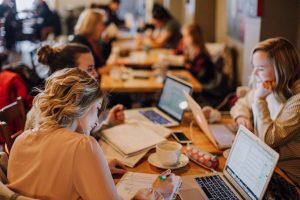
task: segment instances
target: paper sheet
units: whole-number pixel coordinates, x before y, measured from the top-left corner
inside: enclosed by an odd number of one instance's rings
[[[169,135],[168,131],[162,131],[156,126],[150,125],[146,123],[136,122],[129,123],[125,123],[103,131],[103,138],[112,146],[123,154],[129,156],[135,155],[147,149],[153,148],[155,145],[164,141],[166,136]]]
[[[156,178],[157,178],[158,174],[137,173],[133,172],[127,172],[118,183],[117,185],[117,189],[118,193],[124,200],[128,200],[132,199],[139,189],[150,187]],[[171,200],[176,198],[177,192],[181,184],[181,180],[179,176],[175,176],[174,186],[173,194],[168,198],[165,199],[167,200]]]

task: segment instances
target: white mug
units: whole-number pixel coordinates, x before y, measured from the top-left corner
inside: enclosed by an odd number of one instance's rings
[[[166,141],[156,145],[156,152],[158,159],[162,165],[167,166],[171,166],[175,165],[179,163],[180,155],[181,155],[182,145],[176,142],[172,141]]]

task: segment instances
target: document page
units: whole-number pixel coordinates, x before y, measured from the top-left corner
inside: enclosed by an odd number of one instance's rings
[[[103,131],[103,136],[106,141],[117,149],[124,154],[128,156],[134,155],[140,152],[140,151],[154,147],[157,144],[162,142],[166,140],[166,139],[159,134],[158,134],[153,130],[146,126],[140,123],[125,123]]]
[[[157,178],[158,174],[137,173],[133,172],[127,172],[118,183],[117,186],[117,190],[119,194],[124,200],[128,200],[132,199],[139,189],[150,187],[156,178]],[[175,185],[172,195],[168,198],[165,200],[171,200],[176,198],[177,192],[181,184],[181,180],[179,176],[175,176],[174,186]]]

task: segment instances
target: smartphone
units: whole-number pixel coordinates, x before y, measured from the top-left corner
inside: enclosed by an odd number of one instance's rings
[[[174,131],[176,132],[172,132],[172,136],[174,137],[176,141],[182,144],[192,143],[192,142],[183,132],[179,131]]]

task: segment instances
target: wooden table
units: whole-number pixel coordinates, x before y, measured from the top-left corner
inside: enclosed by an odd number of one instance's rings
[[[147,51],[144,50],[144,47],[138,44],[133,40],[123,40],[117,41],[113,44],[112,54],[110,55],[115,59],[113,59],[115,63],[121,64],[132,67],[137,68],[150,68],[153,64],[164,62],[169,65],[182,67],[184,63],[184,59],[183,55],[174,55],[174,50],[164,48],[150,49]]]
[[[219,159],[219,165],[216,171],[222,172],[225,165],[226,160],[223,155],[223,152],[219,150],[212,144],[204,133],[200,129],[194,121],[192,124],[192,126],[190,126],[191,121],[193,121],[193,117],[191,112],[186,112],[184,118],[184,119],[180,126],[172,128],[174,131],[178,130],[183,131],[191,140],[192,138],[193,145],[205,151],[218,155]],[[161,173],[166,170],[164,170],[151,165],[147,160],[149,155],[156,152],[154,149],[147,153],[146,156],[133,168],[127,168],[128,171],[135,172],[157,174]],[[195,175],[200,174],[211,173],[211,171],[194,163],[191,159],[186,166],[182,168],[172,170],[172,173],[179,176]],[[276,166],[275,171],[277,173],[288,182],[293,185],[294,185],[292,181]],[[232,120],[230,116],[222,116],[222,119],[221,123],[226,124],[232,123]],[[114,180],[116,184],[120,180],[121,176],[114,176]],[[298,193],[300,196],[300,188],[296,187]],[[183,153],[185,153],[186,146],[183,146]],[[180,198],[177,194],[176,200],[180,200]],[[171,136],[168,140],[174,140]]]
[[[162,80],[158,80],[155,76],[153,71],[145,70],[138,70],[137,73],[143,73],[141,74],[146,75],[150,78],[145,79],[130,77],[127,80],[113,79],[110,75],[106,74],[102,75],[100,85],[101,83],[101,89],[106,92],[116,92],[123,93],[121,92],[134,93],[141,93],[156,92],[160,92],[163,87],[163,85]],[[179,77],[192,84],[194,93],[195,92],[199,92],[203,89],[201,83],[199,83],[197,79],[192,76],[188,71],[184,70],[171,70],[167,72],[169,73]]]
[[[190,132],[190,123],[193,118],[191,112],[186,113],[183,121],[181,125],[177,127],[171,128],[174,130],[180,130],[184,132],[192,141],[194,146],[198,147],[203,150],[217,155],[219,156],[219,167],[215,170],[222,171],[225,165],[225,159],[222,154],[222,151],[218,150],[209,140],[206,136],[197,125],[194,121]],[[128,171],[145,173],[150,173],[155,174],[163,172],[164,170],[151,165],[147,160],[149,155],[150,155],[156,151],[153,149],[133,168],[128,168],[127,167]],[[188,161],[190,162],[184,167],[179,169],[172,170],[173,173],[180,176],[193,175],[197,174],[210,173],[210,170],[200,166],[192,161]],[[232,120],[228,117],[224,117],[222,123],[228,123]],[[114,178],[116,183],[120,177],[117,176]],[[183,154],[185,151],[186,145],[183,145]],[[171,136],[168,140],[174,140]]]

